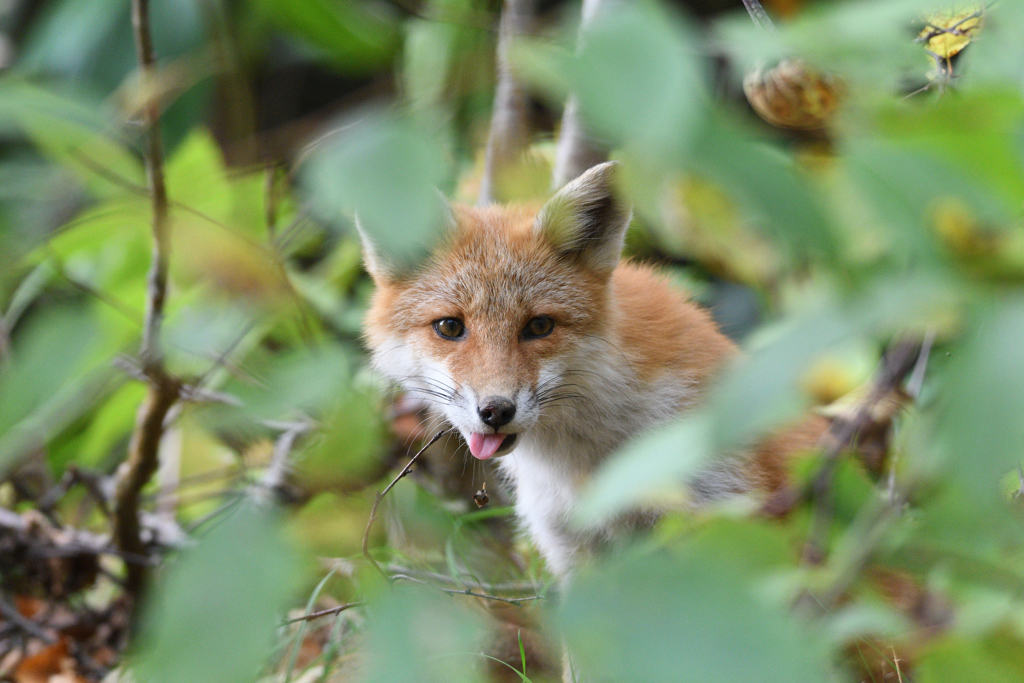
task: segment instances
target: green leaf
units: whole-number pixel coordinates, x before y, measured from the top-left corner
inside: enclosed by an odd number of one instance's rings
[[[685,161],[686,165],[716,181],[736,198],[756,225],[760,226],[780,244],[786,246],[799,255],[812,255],[834,261],[838,252],[834,227],[818,198],[792,158],[776,148],[751,138],[719,116],[709,120],[698,136],[696,145]]]
[[[880,89],[888,93],[905,84],[901,82],[907,69],[917,67],[922,77],[928,65],[920,46],[914,44],[912,26],[924,16],[930,8],[948,6],[948,0],[862,0],[853,2],[816,3],[809,6],[791,21],[777,23],[779,31],[771,33],[759,30],[744,12],[739,11],[719,23],[717,32],[723,43],[742,67],[740,71],[759,63],[768,63],[798,55],[817,67],[843,75],[865,88]]]
[[[408,267],[421,261],[446,224],[444,201],[435,188],[448,178],[447,160],[437,138],[408,119],[393,113],[368,113],[364,118],[329,133],[323,137],[302,170],[302,190],[315,211],[328,221],[344,225],[353,214],[358,214],[361,225],[372,237],[382,256],[400,268]]]
[[[481,668],[476,665],[483,631],[479,616],[469,609],[468,605],[434,590],[421,587],[401,587],[388,592],[369,609],[372,622],[367,638],[369,656],[367,682],[372,683],[460,683],[483,680],[474,672]]]
[[[324,55],[339,68],[352,72],[362,72],[380,68],[391,58],[399,47],[398,34],[394,23],[353,0],[261,0],[259,8],[273,23],[323,51]]]
[[[165,166],[165,176],[169,198],[192,210],[199,211],[222,223],[230,221],[233,195],[220,149],[210,132],[203,128],[192,131],[182,142]]]
[[[894,150],[908,150],[917,152],[915,159],[920,169],[913,195],[934,196],[940,194],[950,194],[973,200],[990,215],[1001,209],[1004,216],[1017,209],[1024,200],[1024,158],[1019,145],[1007,144],[1024,136],[1024,100],[1019,88],[995,88],[983,90],[974,89],[955,97],[946,97],[929,106],[911,106],[918,103],[901,102],[880,107],[873,124]],[[906,169],[889,167],[893,181],[899,181]],[[850,144],[850,152],[857,153],[864,141],[854,139]],[[965,120],[973,121],[971,126],[963,126]],[[941,159],[943,164],[935,164],[934,159]],[[1002,200],[1000,205],[993,200],[997,197]]]
[[[706,112],[704,75],[696,56],[696,37],[680,19],[653,3],[608,3],[585,29],[581,52],[567,67],[568,85],[578,99],[584,118],[612,141],[635,149],[640,154],[670,155],[687,147]]]
[[[145,188],[145,180],[141,161],[128,145],[110,134],[106,109],[98,103],[68,96],[38,87],[12,76],[0,80],[0,128],[12,128],[30,137],[44,155],[76,174],[85,187],[98,197],[123,196],[132,192],[130,187]]]
[[[697,473],[709,456],[709,421],[706,416],[699,415],[682,419],[656,430],[645,433],[628,444],[600,469],[586,491],[575,514],[576,523],[585,526],[599,526],[625,510],[663,499],[680,503],[683,494],[680,488],[687,477]]]
[[[636,553],[624,560],[578,576],[568,590],[559,615],[581,680],[626,681],[701,683],[712,680],[724,683],[791,683],[795,681],[831,681],[824,645],[780,605],[770,603],[755,587],[752,575],[729,561],[730,556],[757,554],[747,534],[732,536],[726,528],[718,542],[675,559],[663,553],[644,556]]]
[[[354,387],[343,389],[337,386],[336,391],[343,394],[336,406],[329,411],[324,420],[324,429],[320,440],[305,452],[299,463],[300,477],[309,479],[319,487],[328,487],[334,484],[350,484],[354,481],[364,481],[367,474],[377,466],[387,432],[380,408],[382,402],[377,392]]]
[[[951,638],[921,655],[915,667],[915,681],[922,683],[1017,683],[1024,679],[1024,643],[1008,634],[1002,633],[983,639]]]
[[[92,402],[105,395],[110,388],[111,370],[96,366],[94,354],[98,331],[95,318],[86,310],[54,308],[31,322],[19,333],[12,351],[13,361],[0,370],[0,474],[30,448],[39,448],[92,406]]]
[[[233,380],[225,383],[224,390],[242,401],[242,407],[210,406],[211,419],[222,427],[250,428],[254,421],[300,419],[309,414],[317,414],[331,407],[339,394],[348,388],[351,369],[350,354],[340,345],[324,344],[288,352],[273,354],[252,354],[246,360],[246,371],[256,382]]]
[[[156,683],[192,683],[203,680],[231,683],[251,682],[263,666],[284,606],[295,585],[298,558],[281,536],[276,516],[266,509],[249,502],[239,506],[194,547],[181,553],[155,587],[145,611],[141,639],[135,661],[139,679]]]
[[[771,337],[739,359],[726,369],[710,395],[710,407],[715,418],[714,439],[718,448],[725,450],[744,445],[752,438],[798,414],[804,406],[799,384],[800,377],[822,353],[849,337],[852,332],[849,321],[834,308],[826,306],[793,319],[771,331]]]
[[[997,500],[999,478],[1024,461],[1024,344],[1024,302],[1017,300],[981,313],[976,331],[960,351],[948,377],[943,402],[945,416],[938,435],[947,455],[949,469],[977,504],[982,505]]]

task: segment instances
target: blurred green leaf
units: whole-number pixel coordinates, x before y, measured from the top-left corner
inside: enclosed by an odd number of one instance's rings
[[[913,187],[912,198],[930,190],[931,195],[946,194],[965,195],[993,218],[992,213],[1001,208],[1004,215],[1019,208],[1024,199],[1024,158],[1020,144],[1015,146],[1011,142],[1024,140],[1024,97],[1019,89],[993,87],[985,90],[975,89],[925,105],[914,102],[887,103],[879,108],[873,124],[893,150],[914,150],[919,171],[910,185],[897,185],[900,189]],[[858,153],[863,142],[854,138],[847,153]],[[896,181],[906,169],[888,166]],[[972,126],[964,126],[964,120],[972,120]],[[1003,201],[1000,205],[992,201],[997,197]],[[945,163],[937,164],[934,159],[940,159]]]
[[[210,132],[203,128],[191,132],[182,142],[169,159],[165,167],[165,178],[170,199],[177,202],[191,210],[198,211],[222,222],[226,222],[230,219],[233,195],[220,149]]]
[[[1008,634],[1000,633],[985,639],[951,638],[924,653],[917,662],[915,681],[922,683],[1017,683],[1024,679],[1024,643]]]
[[[192,548],[184,551],[158,583],[146,607],[135,662],[139,679],[156,683],[190,683],[206,680],[228,683],[251,681],[263,667],[284,606],[296,584],[297,558],[280,534],[276,515],[252,503],[244,503],[226,517]]]
[[[323,51],[324,56],[337,67],[353,73],[379,68],[395,53],[399,46],[397,29],[393,21],[353,0],[260,0],[259,8],[275,24]]]
[[[318,414],[331,405],[338,395],[347,389],[351,371],[351,360],[348,352],[339,344],[324,344],[276,354],[253,353],[244,361],[245,378],[227,381],[222,389],[242,402],[241,407],[210,406],[211,419],[223,426],[250,427],[254,421],[300,419],[310,414]]]
[[[444,200],[435,188],[449,177],[448,161],[436,138],[397,113],[367,112],[364,118],[327,133],[312,151],[302,170],[302,190],[313,209],[326,220],[344,226],[355,213],[385,259],[401,269],[419,262],[433,244],[447,221]]]
[[[907,70],[916,68],[922,78],[928,65],[921,47],[913,43],[914,28],[933,8],[948,8],[949,0],[862,0],[854,1],[811,4],[791,21],[779,22],[777,33],[762,31],[741,11],[719,23],[718,32],[730,53],[735,56],[742,67],[739,73],[758,63],[771,62],[797,55],[819,68],[835,72],[854,80],[861,86],[890,92],[898,86]]]
[[[965,50],[961,58],[964,64],[964,72],[970,74],[970,81],[965,85],[969,88],[979,83],[982,87],[990,87],[994,82],[1002,85],[1010,83],[1020,83],[1024,76],[1024,43],[1019,38],[1024,32],[1024,4],[1004,2],[987,6],[984,24],[984,40],[973,41],[969,49]]]
[[[688,166],[722,185],[746,210],[756,225],[762,228],[781,245],[788,246],[800,256],[813,255],[828,262],[834,261],[838,253],[835,230],[819,199],[793,159],[774,146],[754,140],[720,117],[710,119],[697,138],[697,142],[686,162]]]
[[[1020,464],[1024,458],[1024,344],[1024,305],[1019,301],[1010,301],[996,308],[981,312],[977,330],[960,352],[948,377],[943,399],[945,417],[940,427],[939,437],[946,450],[949,468],[977,506],[986,506],[997,500],[999,478]]]
[[[752,438],[797,415],[804,406],[799,387],[799,378],[824,351],[838,344],[852,333],[849,320],[833,308],[827,306],[815,311],[791,318],[785,326],[772,330],[771,338],[735,362],[723,372],[719,382],[710,395],[710,406],[715,419],[713,431],[715,442],[720,449],[728,450],[745,444]]]
[[[455,598],[424,587],[399,587],[386,593],[369,609],[372,622],[367,638],[369,650],[368,674],[366,680],[371,683],[454,683],[482,681],[479,649],[483,632],[479,616]]]
[[[363,481],[366,475],[377,466],[386,434],[386,428],[381,409],[382,401],[377,392],[355,387],[344,390],[338,386],[335,392],[344,394],[337,404],[324,418],[324,428],[321,440],[305,452],[299,463],[299,478],[309,481],[312,486],[321,487]]]
[[[13,359],[7,367],[0,366],[0,476],[32,449],[40,448],[77,418],[91,409],[96,401],[102,399],[116,384],[112,368],[97,365],[95,351],[98,332],[95,318],[86,310],[56,308],[29,322],[16,338],[12,352]]]
[[[795,681],[832,681],[823,644],[782,607],[770,603],[754,589],[754,577],[728,560],[730,555],[757,555],[749,545],[749,535],[741,534],[723,541],[725,546],[733,546],[737,552],[716,557],[716,553],[691,552],[679,560],[663,554],[635,555],[576,578],[568,591],[559,614],[582,681],[590,676],[607,681],[638,681],[676,683],[732,682],[791,683]]]
[[[146,187],[141,161],[128,145],[113,134],[108,122],[113,118],[101,103],[78,97],[74,97],[36,86],[16,77],[0,78],[0,128],[13,129],[31,138],[43,154],[76,174],[82,184],[98,197],[122,196],[131,191],[131,187]]]
[[[641,154],[663,156],[682,152],[688,145],[706,111],[704,75],[696,56],[696,36],[679,17],[670,15],[662,6],[651,3],[608,3],[585,29],[581,52],[566,68],[569,88],[578,98],[583,116],[599,132]]]
[[[134,426],[136,412],[146,396],[146,387],[141,383],[130,383],[123,386],[98,407],[85,430],[80,447],[76,452],[75,463],[83,467],[98,468],[111,453],[116,444],[126,442]]]
[[[628,444],[600,469],[590,484],[575,513],[575,521],[582,526],[601,526],[627,509],[642,507],[642,503],[655,503],[667,497],[669,502],[683,502],[682,482],[699,471],[707,462],[710,453],[709,434],[710,423],[705,415],[684,418],[658,429],[644,433]]]

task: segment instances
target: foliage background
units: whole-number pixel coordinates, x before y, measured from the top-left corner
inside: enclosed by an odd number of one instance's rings
[[[867,381],[889,340],[910,336],[935,341],[916,405],[897,415],[886,468],[874,477],[851,455],[837,464],[823,539],[814,537],[823,503],[812,494],[779,522],[751,515],[751,501],[663,521],[651,536],[596,567],[556,601],[539,560],[514,534],[500,493],[490,509],[473,511],[467,492],[497,480],[471,467],[467,482],[442,459],[394,488],[372,537],[375,556],[413,577],[388,586],[359,555],[370,504],[404,458],[414,427],[389,402],[388,388],[368,370],[358,338],[369,289],[350,219],[356,209],[393,257],[413,259],[433,240],[434,187],[464,201],[475,201],[494,85],[495,5],[477,0],[371,3],[352,0],[153,0],[151,17],[160,67],[152,80],[138,77],[127,3],[102,0],[0,3],[0,473],[0,503],[23,516],[73,467],[98,472],[109,486],[125,453],[145,387],[123,370],[138,348],[145,305],[152,207],[146,192],[140,111],[159,103],[171,208],[171,283],[164,334],[167,369],[195,389],[172,414],[146,501],[163,558],[126,656],[138,680],[465,680],[558,678],[536,627],[562,629],[584,664],[611,680],[819,680],[1016,681],[1024,677],[1024,620],[1019,469],[1024,443],[1024,6],[1004,0],[987,8],[983,27],[946,79],[914,40],[926,15],[949,4],[914,0],[772,3],[781,31],[761,32],[734,3],[624,4],[595,22],[577,51],[578,6],[544,2],[535,36],[516,42],[515,71],[534,93],[535,146],[502,198],[531,198],[546,193],[558,113],[569,91],[624,165],[624,186],[636,206],[630,253],[665,264],[748,350],[721,380],[704,410],[628,448],[596,481],[582,518],[597,518],[653,496],[679,495],[673,483],[735,444],[845,395]],[[821,136],[778,131],[758,120],[741,99],[740,76],[754,66],[795,55],[844,80],[844,105]],[[117,581],[100,578],[83,588],[35,598],[75,610],[116,604]],[[55,507],[62,524],[106,534],[110,522],[80,488]],[[278,626],[287,608],[299,609],[366,601],[323,622]],[[546,598],[518,608],[436,590],[496,592]],[[293,433],[287,486],[273,477],[275,444]],[[17,567],[1,566],[4,602],[24,592]],[[822,461],[811,454],[793,475],[798,488],[812,483]],[[820,563],[800,559],[808,539],[824,542]],[[102,566],[118,576],[120,561],[107,555]]]

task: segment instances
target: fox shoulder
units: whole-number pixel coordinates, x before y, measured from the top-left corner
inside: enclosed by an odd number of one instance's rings
[[[614,335],[641,381],[649,381],[669,373],[699,388],[704,386],[736,351],[734,343],[721,332],[707,311],[691,301],[687,294],[670,283],[667,277],[653,268],[626,261],[617,267],[612,276],[612,311]]]

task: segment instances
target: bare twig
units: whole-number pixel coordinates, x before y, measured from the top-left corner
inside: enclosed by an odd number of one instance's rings
[[[271,462],[255,491],[264,495],[269,494],[280,497],[284,496],[284,492],[287,476],[291,468],[291,454],[297,440],[312,428],[313,422],[298,422],[285,430],[275,441]]]
[[[41,626],[36,622],[23,616],[16,608],[0,596],[0,615],[6,620],[13,624],[20,630],[32,637],[40,640],[49,645],[56,642],[56,637]]]
[[[770,31],[775,31],[776,27],[767,14],[758,0],[743,0],[744,5],[755,24],[763,30]]]
[[[396,483],[410,472],[412,466],[424,451],[453,429],[449,427],[438,432],[414,455],[394,479],[380,492],[376,496],[368,520],[362,541],[362,552],[364,556],[377,570],[381,575],[390,580],[389,575],[372,556],[369,550],[369,539],[373,524],[376,519],[377,511],[380,503],[390,490],[394,487]]]
[[[424,581],[466,588],[471,583],[477,590],[492,593],[515,593],[536,594],[542,586],[530,581],[516,581],[492,584],[484,583],[474,579],[470,582],[465,581],[460,578],[434,572],[416,570],[398,565],[391,564],[387,566],[389,572],[413,577]]]
[[[598,141],[587,127],[580,114],[578,102],[574,95],[570,95],[564,109],[552,176],[552,187],[557,190],[592,167],[606,160],[609,152],[604,145]],[[612,0],[584,0],[582,8],[582,19],[577,49],[581,49],[586,29],[592,22],[594,18]]]
[[[160,338],[167,288],[169,253],[169,206],[163,171],[163,151],[159,129],[160,103],[152,98],[141,109],[148,142],[145,157],[146,170],[153,211],[152,227],[153,235],[152,261],[147,281],[147,301],[140,358],[149,382],[148,394],[139,411],[129,447],[129,456],[115,492],[114,539],[122,552],[145,555],[146,549],[140,534],[139,507],[140,491],[157,470],[159,445],[164,432],[164,420],[179,396],[181,382],[165,373]],[[149,0],[132,0],[132,23],[141,75],[145,83],[155,76],[155,60],[149,18]],[[143,588],[147,574],[145,564],[127,564],[126,592],[136,599]]]
[[[324,617],[338,614],[349,609],[367,604],[363,601],[357,601],[355,602],[347,603],[331,608],[311,613],[298,617],[286,620],[281,623],[282,626],[304,621],[310,621]]]
[[[812,484],[814,506],[810,533],[804,551],[804,561],[815,565],[824,559],[825,547],[831,524],[834,501],[833,480],[842,452],[854,442],[859,432],[870,423],[874,407],[892,392],[914,368],[922,352],[922,344],[917,341],[904,340],[894,344],[888,349],[866,396],[850,415],[836,418],[825,437],[827,441],[823,455],[823,463]]]
[[[509,56],[511,45],[517,36],[527,34],[533,21],[534,0],[504,0],[499,30],[497,49],[497,81],[491,125],[486,152],[484,170],[478,200],[480,206],[505,199],[497,189],[503,185],[504,175],[516,165],[527,148],[529,136],[529,127],[526,92],[513,74]]]
[[[545,599],[543,595],[537,595],[518,598],[511,598],[498,596],[476,592],[468,588],[462,589],[446,588],[415,577],[402,574],[397,574],[390,577],[391,581],[406,581],[427,586],[448,594],[455,595],[461,595],[505,603],[519,607],[525,602]]]

